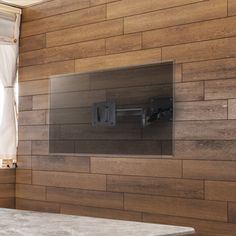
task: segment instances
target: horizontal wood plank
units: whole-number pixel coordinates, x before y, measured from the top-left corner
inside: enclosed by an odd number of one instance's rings
[[[20,51],[21,53],[30,51],[42,49],[46,47],[46,34],[41,34],[37,35],[24,38],[20,38]]]
[[[31,170],[23,169],[17,169],[16,172],[16,183],[25,184],[31,184],[32,180],[31,182],[32,176],[32,172]]]
[[[21,88],[19,92],[20,97],[21,96],[36,95],[43,94],[47,94],[49,91],[49,81],[47,80],[37,80],[33,81],[21,82],[19,83]]]
[[[229,99],[228,102],[228,118],[231,119],[236,119],[236,99]]]
[[[29,185],[21,184],[17,184],[16,187],[16,198],[28,199],[35,200],[43,201],[46,200],[46,187],[44,186]]]
[[[40,125],[36,126],[19,126],[19,139],[20,141],[29,140],[48,140],[49,136],[49,131],[47,126],[43,125]]]
[[[145,176],[166,177],[181,177],[181,161],[174,160],[148,159],[141,159],[119,158],[109,158],[91,157],[91,172],[94,173],[108,174],[123,175],[136,175]]]
[[[42,111],[43,110],[39,111],[29,111],[19,112],[19,117],[18,121],[19,125],[41,125],[46,124],[46,111]]]
[[[227,220],[227,202],[213,201],[199,200],[187,199],[168,197],[162,197],[146,195],[124,194],[124,207],[126,210],[141,211],[141,212],[163,214],[177,216],[190,217],[199,219],[214,220],[226,222]]]
[[[14,169],[0,169],[0,184],[14,184],[15,182],[16,174],[16,170]]]
[[[234,15],[236,15],[236,2],[233,0],[228,0],[228,14],[229,16]]]

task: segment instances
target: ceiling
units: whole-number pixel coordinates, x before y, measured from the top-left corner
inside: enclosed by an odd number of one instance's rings
[[[45,0],[0,0],[0,2],[15,6],[21,7],[25,7],[31,5],[44,1]]]

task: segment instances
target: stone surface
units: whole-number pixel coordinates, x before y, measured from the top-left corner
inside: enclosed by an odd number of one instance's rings
[[[133,222],[117,220],[112,220],[88,217],[72,216],[59,214],[43,213],[27,211],[7,209],[0,209],[0,235],[3,236],[44,236],[84,236],[82,235],[91,236],[132,236],[177,236],[194,234],[194,228],[172,226]]]

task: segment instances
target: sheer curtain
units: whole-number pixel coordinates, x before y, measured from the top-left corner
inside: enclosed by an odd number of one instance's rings
[[[8,8],[12,11],[7,12],[4,6],[4,11],[3,11],[0,3],[0,159],[11,159],[16,160],[17,139],[17,135],[16,108],[14,88],[16,80],[17,66],[19,42],[20,15],[18,10],[18,13],[12,13],[13,8]]]

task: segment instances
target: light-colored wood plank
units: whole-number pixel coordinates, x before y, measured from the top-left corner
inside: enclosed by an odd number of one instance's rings
[[[52,171],[73,172],[89,172],[90,168],[90,159],[89,157],[69,156],[33,156],[32,159],[32,169],[35,170]]]
[[[191,141],[187,141],[179,140],[175,142],[175,158],[182,159],[194,159],[199,160],[197,159],[216,160],[236,160],[236,141],[230,141],[232,140],[227,141],[223,140],[207,140]]]
[[[49,142],[47,141],[41,141],[35,140],[37,141],[32,141],[32,155],[49,155]]]
[[[175,123],[175,134],[176,139],[183,140],[235,140],[236,138],[236,121],[234,120],[224,120],[220,121],[180,121]]]
[[[37,81],[33,81],[21,82],[19,83],[20,89],[19,93],[21,97],[22,96],[31,95],[45,94],[49,93],[49,81],[47,80],[35,80]]]
[[[206,61],[196,62],[183,64],[183,81],[193,81],[206,80],[223,79],[232,78],[236,77],[236,67],[235,69],[236,59],[234,58],[230,58],[228,59],[223,59]]]
[[[16,183],[27,184],[31,184],[32,171],[31,170],[21,169],[17,169],[16,172]]]
[[[77,215],[82,216],[97,217],[102,218],[117,219],[122,220],[137,221],[141,221],[141,213],[129,211],[117,210],[113,209],[99,208],[83,206],[76,205],[62,204],[61,207],[61,212],[62,214]]]
[[[108,4],[107,9],[107,16],[109,19],[113,18],[117,18],[132,15],[136,15],[151,11],[158,10],[175,7],[187,4],[189,4],[197,2],[201,2],[201,0],[181,0],[177,1],[169,0],[158,0],[160,1],[152,0],[148,0],[144,2],[143,0],[135,0],[135,2],[132,0],[121,0],[123,1],[119,1],[112,3]]]
[[[229,99],[228,102],[228,118],[231,119],[236,119],[236,99]]]
[[[16,170],[14,169],[0,169],[0,183],[3,184],[3,183],[8,184],[14,184],[15,182],[16,174]]]
[[[139,33],[135,34],[131,34],[113,37],[106,39],[106,53],[108,54],[112,54],[130,51],[137,50],[141,49],[142,45],[141,38],[141,34]]]
[[[26,199],[37,200],[44,201],[46,198],[46,187],[44,186],[28,185],[20,184],[16,184],[16,198],[21,198]]]
[[[236,179],[236,174],[235,170],[236,166],[236,162],[234,161],[204,161],[198,160],[200,161],[190,160],[184,160],[183,163],[183,174],[184,178],[198,179],[215,180],[235,181]]]
[[[52,1],[48,1],[44,3],[42,3],[29,7],[23,9],[23,18],[23,22],[27,21],[31,21],[36,19],[43,18],[67,12],[73,11],[84,8],[89,7],[91,1],[87,0],[72,0],[68,1],[60,0],[54,0]]]
[[[144,176],[165,177],[181,177],[181,161],[174,160],[148,159],[140,159],[118,158],[109,158],[91,157],[91,172],[94,173],[108,174],[125,175],[137,175]]]
[[[140,194],[144,194],[164,196],[172,196],[177,197],[190,198],[203,199],[203,182],[199,181],[179,179],[163,178],[140,177],[126,176],[114,176],[108,175],[107,180],[107,191],[116,192],[136,193]]]
[[[227,202],[213,201],[199,200],[187,199],[168,197],[162,197],[146,195],[137,194],[125,194],[124,199],[124,209],[128,210],[139,211],[149,213],[165,214],[167,215],[188,217],[200,219],[213,220],[221,221],[226,222],[227,220]]]
[[[161,58],[161,49],[157,48],[157,49],[142,50],[140,51],[130,52],[113,55],[110,55],[97,57],[86,59],[79,59],[75,61],[75,71],[78,72],[85,72],[99,70],[107,69],[124,67],[137,65],[155,63],[160,62]]]
[[[18,147],[17,154],[20,155],[30,155],[31,153],[31,141],[19,141],[18,143]]]
[[[212,0],[210,1],[205,1],[194,4],[187,5],[174,8],[171,8],[158,11],[153,11],[149,13],[127,17],[125,19],[124,23],[124,27],[125,33],[137,32],[149,30],[159,28],[163,28],[171,26],[178,25],[200,21],[208,20],[210,19],[214,19],[227,16],[227,0]]]
[[[29,140],[48,140],[49,136],[49,131],[47,126],[43,125],[39,126],[19,126],[19,139],[20,141]]]
[[[46,78],[49,76],[61,74],[73,73],[74,71],[74,60],[70,60],[68,61],[60,62],[56,62],[48,64],[38,65],[23,67],[21,67],[19,71],[20,81],[24,81],[42,79]]]
[[[219,39],[215,40],[198,42],[173,46],[164,47],[162,50],[162,59],[165,60],[176,60],[177,63],[191,62],[204,60],[217,59],[235,57],[236,55],[236,37],[231,38]]]
[[[73,173],[45,171],[33,171],[32,174],[32,180],[33,184],[38,185],[46,186],[61,187],[76,188],[92,190],[106,190],[106,176],[104,175],[91,174],[79,173]]]
[[[23,111],[32,110],[32,105],[33,107],[32,102],[32,96],[26,96],[24,97],[19,97],[19,111]]]
[[[102,4],[109,3],[117,1],[120,1],[118,0],[90,0],[90,2],[91,6],[98,5]]]
[[[207,101],[187,102],[177,102],[175,105],[175,120],[210,120],[227,119],[227,100],[217,100],[215,101]]]
[[[45,48],[45,49],[28,52],[20,54],[20,66],[27,66],[41,64],[46,64],[52,62],[71,60],[81,58],[86,58],[98,56],[106,54],[105,53],[105,40],[101,39],[97,40],[79,43],[64,46],[49,48]]]
[[[100,191],[94,191],[75,189],[66,188],[62,188],[48,187],[47,190],[47,200],[49,201],[62,203],[69,204],[73,204],[86,206],[99,207],[106,208],[119,209],[123,209],[123,194],[119,193],[106,192]]]
[[[211,200],[228,201],[236,201],[236,182],[210,181],[205,181],[205,199]]]
[[[23,156],[18,154],[17,159],[17,167],[20,169],[30,169],[32,168],[31,161],[31,156],[25,156],[25,155]]]
[[[41,125],[46,124],[46,111],[42,111],[43,110],[39,111],[27,111],[19,112],[19,116],[18,121],[19,125]]]
[[[102,6],[99,6],[83,9],[62,14],[44,18],[36,20],[23,23],[22,24],[21,33],[21,37],[25,37],[54,31],[72,27],[77,26],[89,24],[97,22],[104,21],[106,18],[106,8],[104,5],[100,5]]]
[[[123,34],[123,19],[116,19],[118,20],[113,20],[101,22],[99,23],[76,27],[66,29],[49,33],[47,33],[46,37],[47,43],[47,47],[53,47],[61,45],[70,44],[85,41],[97,39],[114,36]]]
[[[39,201],[32,200],[26,199],[16,198],[16,209],[26,210],[35,211],[43,212],[58,213],[60,212],[60,208],[59,204],[55,203]]]
[[[180,101],[199,101],[204,99],[204,86],[203,82],[199,81],[201,82],[193,82],[181,83],[177,83],[174,85],[175,95],[175,99],[177,102]]]
[[[205,84],[205,99],[219,99],[232,98],[236,98],[236,78],[232,79],[219,80],[211,81],[206,81]]]
[[[39,34],[41,35],[37,35],[24,38],[20,38],[20,53],[36,50],[45,48],[46,46],[46,34]]]
[[[235,27],[236,21],[236,16],[231,18],[226,18],[201,22],[197,23],[183,25],[171,27],[166,28],[157,30],[147,31],[143,33],[143,48],[161,47],[171,45],[175,45],[180,44],[200,41],[221,38],[225,38],[229,37],[236,36],[236,31]]]
[[[228,0],[228,14],[229,16],[234,15],[236,15],[236,2],[233,0]]]

